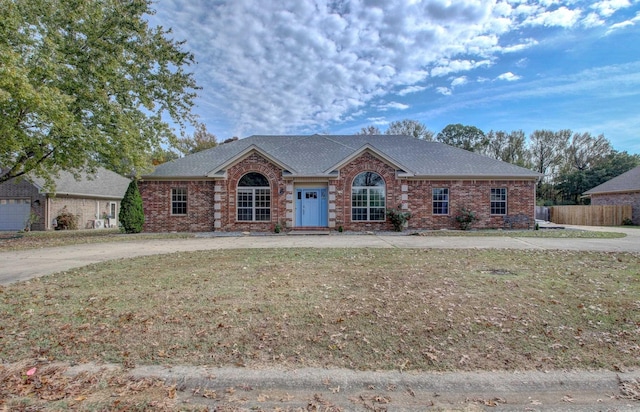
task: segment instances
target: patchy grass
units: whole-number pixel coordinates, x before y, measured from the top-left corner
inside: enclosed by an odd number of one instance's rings
[[[0,359],[7,363],[30,359],[83,363],[91,361],[119,363],[127,367],[137,364],[243,365],[250,367],[345,367],[363,370],[392,369],[434,371],[475,370],[620,369],[640,366],[640,261],[638,254],[555,251],[370,249],[268,249],[204,251],[113,261],[0,288]]]
[[[144,378],[137,379],[127,376],[120,371],[104,368],[89,372],[83,372],[73,376],[65,373],[67,369],[66,365],[44,364],[24,361],[11,365],[0,365],[0,406],[3,410],[22,411],[51,410],[60,411],[64,410],[139,411],[151,410],[158,411],[175,411],[176,386],[166,384],[158,379]]]
[[[50,247],[95,243],[120,242],[124,240],[158,239],[177,238],[185,238],[194,237],[194,234],[182,233],[158,234],[145,233],[139,234],[123,234],[117,229],[105,229],[103,230],[52,231],[18,232],[0,232],[0,251],[6,251]]]

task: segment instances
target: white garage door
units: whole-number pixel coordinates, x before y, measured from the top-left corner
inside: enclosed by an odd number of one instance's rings
[[[24,229],[30,213],[30,199],[0,199],[0,231],[15,231]]]

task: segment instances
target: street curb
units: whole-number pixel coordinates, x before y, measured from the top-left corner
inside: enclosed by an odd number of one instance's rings
[[[337,386],[346,391],[367,389],[371,387],[384,388],[391,386],[406,387],[426,392],[443,393],[449,392],[458,393],[506,393],[523,391],[538,392],[561,391],[602,392],[617,393],[620,381],[640,379],[640,371],[636,372],[619,373],[608,371],[537,372],[463,372],[425,373],[390,371],[356,371],[345,369],[302,368],[289,370],[269,369],[217,368],[178,366],[140,366],[130,370],[130,375],[137,377],[155,377],[170,383],[177,383],[191,387],[223,387],[247,385],[264,389],[315,390],[323,390],[330,386]]]

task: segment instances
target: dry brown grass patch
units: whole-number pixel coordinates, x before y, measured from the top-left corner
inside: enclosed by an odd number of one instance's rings
[[[138,364],[242,365],[251,367],[282,366],[298,367],[307,366],[446,371],[456,370],[611,369],[640,366],[640,260],[638,254],[549,251],[340,249],[281,249],[277,250],[220,250],[146,257],[104,263],[0,289],[0,357],[7,363],[27,359],[115,362],[128,367]]]

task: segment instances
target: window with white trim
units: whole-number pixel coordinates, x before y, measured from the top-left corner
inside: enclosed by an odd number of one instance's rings
[[[187,188],[173,188],[171,192],[171,215],[187,215]]]
[[[507,188],[491,188],[490,213],[493,215],[507,215]]]
[[[352,221],[383,221],[386,219],[385,208],[385,183],[382,177],[378,174],[374,172],[363,172],[356,176],[352,184]]]
[[[448,215],[449,211],[449,188],[432,188],[432,213],[435,215]]]
[[[238,184],[237,197],[237,221],[270,221],[271,196],[271,192],[268,180],[263,174],[252,172],[244,175],[240,180]]]

